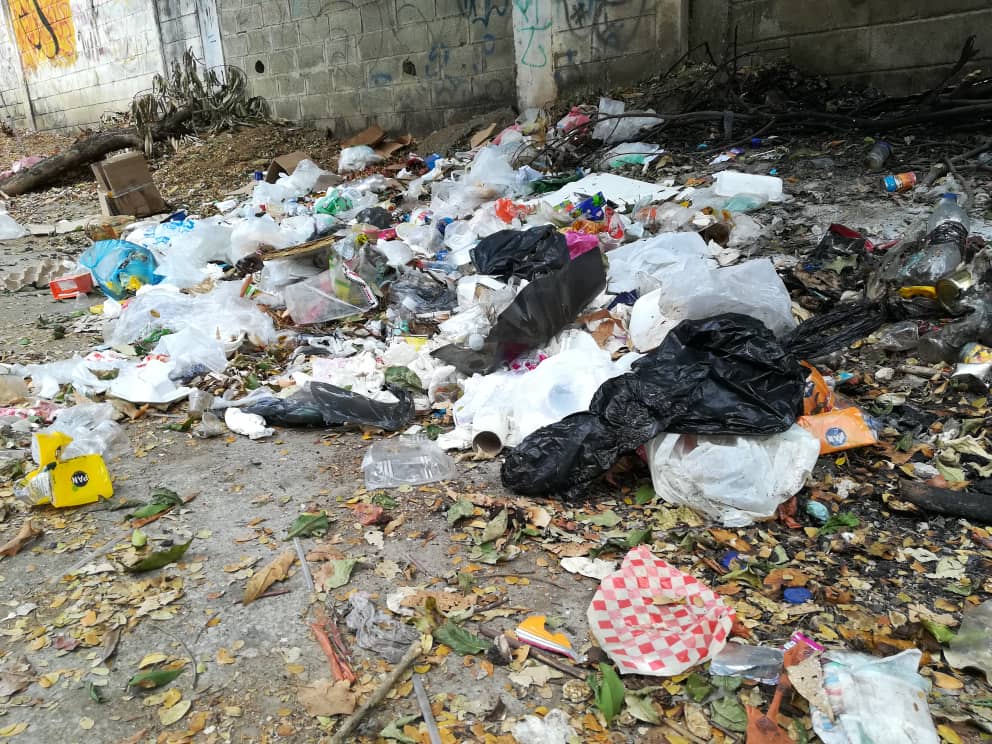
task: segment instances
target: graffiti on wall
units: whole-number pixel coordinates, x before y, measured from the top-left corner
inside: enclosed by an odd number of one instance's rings
[[[519,13],[514,19],[514,36],[520,64],[528,67],[541,68],[548,66],[549,58],[547,50],[550,44],[551,15],[544,13],[548,9],[541,0],[513,0]]]
[[[622,51],[636,34],[639,23],[638,18],[648,12],[650,8],[648,0],[559,0],[564,11],[564,16],[569,28],[575,30],[589,28],[595,46]]]
[[[35,69],[45,62],[60,65],[72,65],[77,59],[76,32],[69,0],[8,0],[15,38],[22,62],[26,69]]]

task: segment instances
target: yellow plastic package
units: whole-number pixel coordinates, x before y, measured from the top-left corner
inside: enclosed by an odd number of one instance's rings
[[[62,460],[60,456],[63,450],[73,439],[61,432],[44,434],[35,434],[40,464],[37,469],[27,474],[21,483],[21,496],[34,506],[50,503],[59,508],[82,505],[98,501],[101,497],[110,498],[113,494],[111,478],[102,456],[93,454]]]

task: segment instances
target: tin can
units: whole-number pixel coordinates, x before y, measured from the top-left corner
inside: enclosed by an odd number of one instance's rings
[[[954,311],[957,303],[966,292],[975,285],[975,280],[969,270],[961,269],[939,279],[936,284],[937,299],[946,309]]]
[[[916,184],[917,178],[915,172],[907,172],[883,177],[883,184],[887,192],[894,193],[908,190]]]

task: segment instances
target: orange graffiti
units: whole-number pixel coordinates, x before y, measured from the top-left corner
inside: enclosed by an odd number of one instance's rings
[[[30,69],[35,69],[44,61],[60,65],[70,65],[76,61],[76,34],[71,12],[69,0],[9,0],[16,41],[24,67]]]

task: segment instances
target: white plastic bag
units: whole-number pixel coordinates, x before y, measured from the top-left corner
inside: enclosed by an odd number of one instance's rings
[[[664,120],[657,116],[628,116],[624,117],[607,119],[597,122],[593,130],[593,138],[611,144],[634,140],[643,129],[660,124]],[[625,113],[625,103],[604,97],[600,99],[598,114],[617,116]],[[655,114],[651,108],[642,113],[649,114]]]
[[[818,439],[796,424],[785,432],[767,437],[739,436],[709,436],[666,433],[651,440],[647,446],[648,460],[655,492],[668,503],[687,506],[730,527],[746,526],[757,520],[772,517],[778,506],[801,489],[816,463],[820,447]]]
[[[22,237],[28,235],[28,232],[18,223],[4,211],[0,211],[0,240],[7,240]]]
[[[769,259],[756,259],[725,268],[711,268],[709,261],[688,261],[680,271],[656,274],[661,289],[660,302],[662,313],[673,320],[700,319],[731,312],[745,314],[760,320],[777,336],[782,336],[797,325],[791,311],[791,299],[787,289]]]
[[[382,161],[382,157],[375,153],[372,147],[365,145],[343,148],[339,156],[338,173],[362,170],[366,168],[370,165]]]
[[[37,433],[64,433],[73,440],[60,454],[61,459],[69,459],[88,454],[98,454],[106,458],[115,454],[122,454],[129,448],[129,441],[122,427],[114,421],[117,414],[111,403],[85,403],[61,410],[53,423]],[[32,439],[32,457],[37,465],[41,462],[37,448],[37,438]]]
[[[645,286],[644,277],[659,279],[666,276],[676,278],[681,274],[688,262],[701,260],[709,254],[706,243],[696,232],[672,232],[641,240],[622,246],[608,253],[608,290],[614,293],[641,289]]]
[[[197,328],[188,327],[178,332],[164,336],[159,340],[154,353],[168,356],[174,370],[182,376],[192,373],[199,365],[213,372],[221,372],[227,367],[227,359],[224,346],[216,339],[208,336]]]
[[[761,196],[772,202],[778,202],[784,200],[782,179],[774,176],[767,176],[744,173],[732,170],[727,170],[717,173],[714,179],[714,191],[717,196],[732,197],[739,194],[752,194]]]

